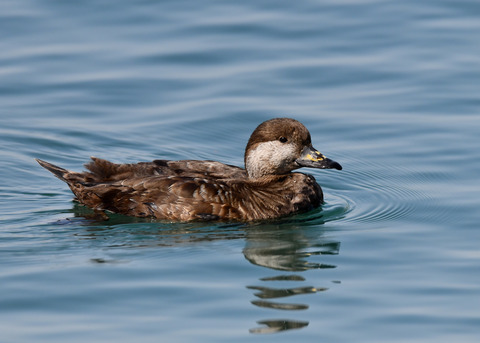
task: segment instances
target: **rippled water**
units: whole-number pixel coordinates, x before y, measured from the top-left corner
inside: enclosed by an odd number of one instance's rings
[[[221,1],[125,1],[39,2],[26,0],[0,2],[0,146],[0,329],[3,342],[139,342],[312,341],[355,342],[477,342],[480,338],[479,162],[480,102],[480,5],[475,1],[245,1],[240,3]],[[114,215],[108,222],[92,218],[88,210],[72,202],[69,189],[35,163],[35,157],[78,171],[91,155],[122,163],[159,159],[211,159],[242,166],[244,147],[252,130],[262,121],[276,116],[292,116],[309,127],[315,147],[344,166],[344,170],[302,170],[313,174],[324,189],[326,203],[321,209],[270,223],[242,224],[189,223],[163,223]]]

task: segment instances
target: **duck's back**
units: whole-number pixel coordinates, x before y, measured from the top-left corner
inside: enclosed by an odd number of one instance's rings
[[[96,182],[101,182],[120,181],[128,179],[149,177],[154,176],[162,176],[166,177],[170,176],[195,177],[206,177],[216,179],[242,179],[246,178],[245,170],[236,166],[229,165],[214,161],[184,160],[175,161],[167,160],[155,160],[151,162],[143,162],[131,164],[117,164],[103,159],[92,157],[92,161],[84,166],[91,172],[81,173],[85,176],[85,181]]]
[[[77,190],[71,187],[78,201],[94,209],[110,211],[138,217],[153,217],[161,219],[187,221],[192,220],[239,219],[245,216],[234,207],[236,203],[231,191],[231,184],[247,179],[244,169],[214,161],[184,160],[175,161],[167,160],[157,160],[150,162],[143,162],[132,164],[116,164],[109,161],[93,157],[91,162],[84,166],[90,171],[81,174],[84,181],[78,184]]]

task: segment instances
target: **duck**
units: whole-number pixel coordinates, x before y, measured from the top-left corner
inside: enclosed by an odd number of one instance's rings
[[[36,159],[39,164],[68,185],[78,202],[90,208],[107,220],[111,213],[176,222],[203,221],[223,221],[248,222],[274,219],[308,211],[320,207],[324,201],[322,189],[312,175],[293,171],[303,167],[342,170],[342,165],[326,157],[313,147],[310,133],[304,125],[295,119],[287,118],[275,118],[262,122],[252,133],[245,148],[244,161],[244,168],[210,160],[165,160],[161,159],[148,162],[117,164],[101,158],[91,157],[91,161],[85,165],[87,171],[79,172],[70,171],[42,160]]]

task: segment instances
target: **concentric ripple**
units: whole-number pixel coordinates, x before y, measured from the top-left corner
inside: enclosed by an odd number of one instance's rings
[[[322,209],[324,222],[339,220],[357,223],[376,223],[400,219],[423,220],[433,217],[440,221],[446,214],[440,212],[433,196],[425,192],[425,183],[431,183],[432,178],[443,178],[439,175],[424,175],[418,176],[419,172],[413,169],[409,169],[403,166],[374,164],[370,160],[368,164],[361,160],[349,157],[345,157],[347,167],[343,171],[328,179],[329,182],[322,184],[325,194],[326,202]],[[423,209],[421,213],[417,211],[418,207]]]

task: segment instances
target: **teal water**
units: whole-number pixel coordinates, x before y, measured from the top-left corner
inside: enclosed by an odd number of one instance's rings
[[[74,2],[1,1],[0,6],[0,268],[0,329],[2,342],[318,342],[478,342],[480,338],[479,158],[480,144],[480,6],[477,1],[255,1],[90,1]],[[313,174],[324,189],[326,202],[322,209],[272,223],[227,225],[211,223],[169,224],[117,216],[106,222],[92,220],[84,208],[75,204],[68,188],[36,164],[35,157],[78,171],[91,155],[122,163],[160,159],[211,159],[242,166],[244,147],[252,130],[262,121],[276,116],[292,116],[309,127],[315,147],[344,166],[344,170],[302,170]]]

